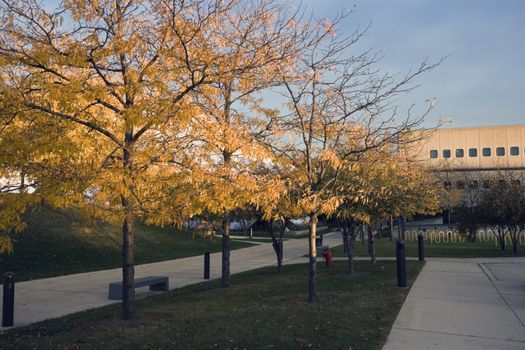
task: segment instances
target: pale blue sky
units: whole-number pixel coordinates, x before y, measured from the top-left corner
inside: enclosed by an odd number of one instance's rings
[[[438,103],[427,120],[428,125],[435,123],[441,118],[451,117],[453,122],[448,127],[525,123],[525,0],[484,1],[480,0],[303,0],[304,4],[317,15],[331,19],[341,8],[351,8],[356,4],[356,11],[348,18],[346,30],[353,30],[356,25],[366,25],[371,22],[372,26],[361,44],[361,49],[372,47],[383,51],[386,55],[379,67],[393,73],[402,72],[416,66],[427,57],[434,61],[444,56],[451,55],[441,66],[417,81],[423,85],[419,89],[403,99],[399,104],[405,108],[414,102],[424,107],[426,99],[437,97]]]

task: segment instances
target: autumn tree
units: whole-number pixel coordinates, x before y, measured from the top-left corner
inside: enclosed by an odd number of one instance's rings
[[[1,113],[10,126],[19,121],[30,125],[38,115],[38,122],[60,124],[64,129],[62,136],[68,137],[75,146],[59,153],[49,142],[50,150],[43,157],[54,171],[55,181],[36,186],[37,193],[42,186],[48,186],[68,204],[76,203],[103,217],[121,221],[123,237],[123,319],[132,319],[135,313],[134,292],[133,222],[136,217],[144,217],[152,222],[161,223],[183,219],[178,215],[169,215],[159,200],[175,189],[192,189],[192,182],[186,176],[197,161],[191,150],[195,141],[190,136],[196,116],[202,115],[202,109],[195,103],[197,93],[207,93],[204,86],[231,81],[246,69],[257,68],[261,60],[250,61],[248,56],[236,61],[238,52],[230,50],[233,36],[247,33],[239,31],[225,37],[224,24],[232,21],[236,6],[243,2],[235,0],[189,1],[103,1],[65,0],[57,10],[49,10],[34,0],[3,1],[0,8],[2,31],[0,35],[1,94],[14,102]],[[250,41],[240,50],[243,54],[256,48],[266,38],[260,27],[254,28],[250,39],[262,37],[255,43]],[[62,165],[73,164],[79,176],[69,176]],[[272,43],[267,41],[260,49],[265,59],[268,53],[263,49]],[[177,213],[191,210],[192,206],[182,206]],[[60,135],[55,131],[50,131],[50,137]]]
[[[261,162],[270,160],[273,156],[263,141],[272,133],[277,115],[276,109],[264,107],[261,101],[261,95],[266,89],[280,83],[276,78],[279,66],[292,64],[302,45],[302,40],[307,28],[300,23],[298,12],[290,11],[288,5],[272,0],[242,1],[235,4],[226,16],[221,20],[219,34],[221,47],[228,60],[224,65],[232,74],[222,75],[195,95],[194,103],[199,111],[193,119],[191,128],[196,147],[195,156],[199,161],[199,165],[193,169],[193,180],[195,191],[202,194],[195,209],[195,215],[202,211],[222,216],[222,266],[221,283],[222,287],[228,287],[230,283],[230,252],[229,245],[230,225],[235,212],[250,206],[258,206],[256,199],[260,184],[266,183],[265,175],[257,172]]]
[[[361,160],[360,167],[355,169],[354,176],[359,176],[361,189],[355,197],[353,206],[347,205],[341,215],[352,216],[357,220],[367,225],[369,229],[368,235],[369,249],[372,264],[376,263],[375,244],[376,233],[381,229],[381,225],[391,217],[395,218],[408,217],[419,214],[434,214],[438,207],[438,199],[433,175],[419,164],[401,154],[392,153],[391,151],[378,149]]]
[[[374,67],[380,57],[371,51],[361,53],[351,52],[365,31],[357,31],[348,36],[335,34],[347,17],[346,13],[331,22],[322,21],[315,27],[306,44],[306,48],[293,66],[282,67],[280,73],[283,87],[277,92],[287,100],[278,127],[286,131],[286,137],[274,138],[271,145],[277,156],[287,160],[290,168],[295,171],[293,186],[299,193],[298,205],[304,215],[309,216],[309,302],[318,301],[316,286],[316,232],[319,215],[333,213],[343,200],[337,193],[341,169],[347,161],[357,154],[391,143],[410,130],[418,129],[422,118],[400,117],[392,106],[394,96],[412,89],[412,79],[432,69],[435,65],[424,62],[419,67],[396,80],[391,75],[379,73]],[[337,154],[336,148],[343,149],[342,145],[352,145]]]

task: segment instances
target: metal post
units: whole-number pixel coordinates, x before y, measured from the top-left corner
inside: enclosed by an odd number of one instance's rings
[[[210,254],[209,250],[205,250],[204,257],[204,279],[209,279],[210,277]]]
[[[405,249],[405,245],[403,240],[398,240],[396,243],[396,257],[397,273],[397,277],[398,287],[405,287],[407,286],[406,277],[406,262]]]
[[[418,251],[419,261],[424,261],[424,238],[422,234],[419,234],[418,237]]]
[[[4,273],[3,294],[2,324],[2,327],[9,327],[13,326],[14,310],[14,274],[11,272]]]

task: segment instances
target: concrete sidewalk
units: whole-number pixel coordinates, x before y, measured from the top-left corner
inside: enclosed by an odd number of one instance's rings
[[[473,259],[439,259],[435,258],[428,261],[412,287],[391,331],[383,350],[440,349],[468,350],[491,349],[525,349],[525,258]]]
[[[108,283],[121,280],[122,276],[121,268],[69,275],[44,279],[15,283],[15,302],[14,327],[25,325],[119,302],[108,299]],[[170,280],[170,289],[177,288],[206,281],[203,277],[203,256],[185,258],[135,266],[135,278],[152,275],[168,276]],[[230,261],[232,274],[277,264],[275,254],[270,243],[265,243],[250,247],[231,251]],[[284,242],[284,260],[289,262],[302,261],[301,257],[308,253],[308,239],[291,239]],[[221,268],[221,253],[215,253],[210,256],[211,264],[210,279],[220,278]],[[337,232],[324,235],[324,245],[334,246],[342,244],[341,235]],[[146,287],[135,291],[138,298],[158,293],[148,291]],[[2,297],[0,292],[0,307]]]

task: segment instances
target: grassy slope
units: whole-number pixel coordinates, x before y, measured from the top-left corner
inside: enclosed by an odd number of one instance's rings
[[[497,247],[493,241],[485,242],[477,242],[473,243],[465,242],[431,243],[425,240],[425,256],[430,257],[474,258],[477,257],[504,257],[513,256],[511,246],[507,247],[507,251],[502,251]],[[376,252],[378,257],[395,257],[395,241],[391,241],[387,238],[383,238],[376,241]],[[405,248],[407,257],[418,257],[418,252],[417,241],[407,241]],[[355,256],[367,256],[367,247],[366,240],[363,246],[360,241],[355,243],[355,248],[354,252]],[[347,256],[343,251],[343,247],[340,246],[333,249],[334,256]],[[518,256],[525,256],[525,247],[519,252]]]
[[[15,236],[14,253],[10,255],[0,255],[1,273],[12,270],[16,275],[16,280],[22,280],[119,267],[121,263],[121,230],[120,226],[92,220],[81,216],[75,210],[59,210],[43,207],[32,212],[24,218],[28,225],[25,231]],[[137,264],[152,262],[202,254],[206,248],[212,251],[220,251],[220,239],[206,240],[202,238],[193,239],[190,233],[182,232],[170,227],[161,228],[137,223],[135,227],[136,238],[135,247],[135,259]],[[248,243],[231,242],[231,249],[252,246]]]
[[[187,287],[168,293],[139,301],[138,310],[139,318],[132,322],[120,321],[118,304],[11,331],[5,335],[0,335],[0,348],[13,349],[172,349],[300,349],[304,348],[323,349],[381,349],[408,291],[396,287],[395,264],[391,263],[381,263],[374,267],[365,262],[357,262],[357,275],[349,276],[345,271],[346,262],[336,262],[335,268],[327,269],[319,263],[318,287],[322,303],[308,305],[306,298],[307,265],[286,266],[284,274],[276,274],[273,268],[265,268],[232,276],[232,288],[220,290],[218,280]],[[416,262],[409,262],[407,266],[409,283],[413,283],[422,265]]]

